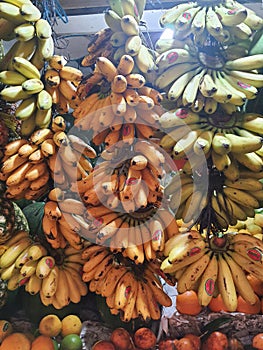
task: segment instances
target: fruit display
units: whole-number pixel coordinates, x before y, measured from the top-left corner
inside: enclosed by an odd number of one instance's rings
[[[7,311],[9,297],[13,293],[37,296],[48,312],[38,325],[38,333],[29,335],[15,327],[1,341],[0,349],[33,350],[40,348],[55,349],[58,342],[61,350],[81,350],[83,346],[82,323],[77,315],[66,315],[63,319],[56,313],[95,297],[104,301],[110,317],[131,328],[130,333],[121,326],[113,330],[110,339],[98,339],[91,349],[192,349],[213,350],[216,343],[223,349],[242,349],[240,340],[220,332],[220,323],[206,334],[186,332],[178,337],[156,336],[150,324],[161,323],[170,307],[176,316],[197,316],[211,312],[240,313],[246,316],[262,314],[263,276],[262,268],[263,140],[263,116],[258,106],[250,107],[260,94],[262,86],[263,52],[255,48],[262,34],[263,20],[256,13],[234,0],[223,0],[218,3],[201,1],[178,4],[162,12],[159,21],[161,30],[170,32],[170,39],[162,36],[152,43],[143,18],[146,0],[110,0],[104,13],[105,27],[95,33],[87,47],[88,54],[82,58],[78,68],[71,66],[69,60],[59,54],[54,29],[39,4],[26,0],[0,0],[0,40],[15,41],[0,62],[0,306]],[[103,320],[102,305],[98,302],[97,310]],[[83,67],[88,67],[90,73],[84,77]]]

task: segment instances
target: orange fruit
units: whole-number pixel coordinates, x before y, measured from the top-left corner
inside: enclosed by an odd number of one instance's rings
[[[215,297],[213,297],[208,305],[209,309],[214,312],[227,311],[228,311],[226,307],[220,294],[219,294]]]
[[[196,349],[192,341],[188,338],[183,337],[183,338],[180,339],[176,345],[176,349],[179,350],[196,350]]]
[[[201,341],[199,336],[189,333],[190,334],[186,334],[185,333],[184,338],[187,338],[191,340],[194,345],[195,349],[196,350],[200,350],[201,346]]]
[[[227,336],[223,333],[218,331],[214,331],[216,332],[212,332],[202,345],[202,350],[227,350],[228,348],[228,340]]]
[[[49,350],[53,350],[55,349],[53,341],[50,337],[42,335],[40,335],[33,341],[31,346],[31,350],[38,350],[42,349]]]
[[[247,302],[239,295],[237,301],[238,301],[237,306],[237,307],[236,311],[248,314],[256,314],[260,313],[261,309],[261,303],[259,297],[257,297],[257,302],[253,305],[252,305]]]
[[[263,296],[263,281],[260,280],[255,277],[255,276],[249,274],[248,273],[247,278],[255,293],[259,296]]]
[[[50,314],[45,316],[40,320],[39,327],[39,333],[48,337],[54,337],[60,334],[62,328],[62,324],[61,321],[57,315],[53,314]]]
[[[196,315],[200,313],[202,309],[201,305],[199,303],[197,293],[193,290],[191,290],[177,295],[176,300],[176,307],[178,312],[182,314],[192,315]]]
[[[258,349],[263,349],[263,333],[258,333],[258,334],[254,336],[252,340],[252,344],[253,348]]]
[[[4,339],[1,345],[1,350],[31,350],[31,344],[27,336],[22,333],[18,332],[11,334]]]
[[[79,335],[81,331],[82,327],[82,322],[78,316],[70,314],[62,319],[61,323],[62,325],[61,334],[64,338],[67,335],[71,334],[75,334]]]

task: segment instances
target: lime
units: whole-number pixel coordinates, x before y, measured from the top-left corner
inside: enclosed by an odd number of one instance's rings
[[[60,350],[82,350],[82,346],[83,346],[80,336],[75,334],[70,334],[66,336],[62,339]]]
[[[54,350],[59,350],[59,346],[57,341],[54,339],[52,339],[52,341],[54,346]]]

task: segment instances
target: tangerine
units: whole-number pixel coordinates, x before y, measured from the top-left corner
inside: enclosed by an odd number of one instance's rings
[[[8,335],[6,338],[5,337],[1,345],[1,350],[30,350],[31,348],[31,344],[27,336],[22,333],[18,332]]]
[[[256,314],[260,313],[261,309],[261,302],[258,296],[257,295],[257,300],[255,304],[251,305],[251,304],[247,302],[239,295],[237,299],[237,307],[236,311],[248,314]]]
[[[193,290],[191,290],[177,295],[176,300],[176,307],[178,312],[182,314],[192,315],[196,315],[200,313],[202,309],[202,307],[199,303],[197,293]]]
[[[201,346],[201,342],[200,337],[191,333],[187,333],[189,334],[185,334],[184,337],[185,338],[187,338],[191,340],[195,348],[195,350],[200,350]]]
[[[260,280],[254,276],[250,274],[249,275],[248,273],[247,278],[255,293],[259,296],[263,296],[263,281]]]
[[[221,294],[219,294],[215,297],[213,297],[208,305],[209,309],[214,312],[226,311],[226,312],[228,311],[225,305],[221,296]]]

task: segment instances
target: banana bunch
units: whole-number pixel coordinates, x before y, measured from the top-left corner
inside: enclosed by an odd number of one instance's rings
[[[257,173],[261,172],[263,164],[262,153],[262,137],[263,133],[262,124],[262,115],[255,113],[242,113],[238,112],[228,115],[218,111],[212,115],[200,115],[184,108],[178,108],[166,112],[160,117],[159,122],[162,128],[169,131],[162,138],[159,145],[175,159],[179,159],[188,158],[184,166],[184,171],[191,173],[193,169],[205,161],[204,156],[207,158],[211,157],[213,164],[219,172],[223,172],[228,179],[233,181],[237,180],[241,169],[245,168],[249,171]],[[253,177],[257,175],[250,175]]]
[[[111,60],[113,59],[113,47],[110,41],[110,39],[112,35],[112,30],[108,27],[109,28],[104,28],[95,33],[92,39],[89,43],[87,49],[88,53],[82,60],[81,65],[85,67],[89,67],[95,64],[98,57],[106,57]]]
[[[2,1],[0,5],[0,22],[1,32],[0,39],[7,40],[17,39],[3,59],[0,64],[0,70],[12,70],[14,57],[21,57],[28,60],[40,70],[44,67],[45,62],[54,54],[54,44],[52,36],[52,29],[47,20],[41,18],[41,13],[37,7],[29,0],[23,0],[21,1]]]
[[[29,136],[35,128],[46,128],[50,124],[52,117],[52,98],[48,91],[44,87],[44,85],[41,79],[39,70],[36,66],[26,59],[22,57],[14,57],[13,62],[14,70],[4,70],[0,72],[0,82],[6,86],[0,93],[1,98],[5,101],[12,102],[20,101],[20,102],[15,111],[15,117],[21,121],[21,134],[25,137]]]
[[[133,0],[125,0],[123,1],[114,1],[110,4],[111,8],[105,12],[104,18],[106,23],[111,30],[112,33],[109,40],[110,45],[113,47],[113,61],[118,63],[122,55],[127,54],[134,57],[136,67],[141,73],[145,74],[153,72],[155,68],[155,52],[149,49],[144,41],[140,28],[140,21],[147,1]]]
[[[7,189],[5,194],[7,198],[12,198],[16,199],[25,198],[29,200],[34,200],[39,198],[50,191],[50,187],[49,180],[52,178],[61,189],[68,188],[70,183],[73,183],[88,175],[92,168],[89,158],[97,157],[94,149],[77,136],[73,135],[68,136],[64,131],[66,127],[65,120],[60,116],[56,116],[52,121],[51,129],[47,128],[38,129],[32,132],[29,139],[19,139],[12,141],[5,146],[4,157],[1,162],[1,169],[0,176],[2,181],[5,181]]]
[[[142,264],[145,260],[152,261],[157,255],[162,253],[165,241],[171,236],[178,232],[178,227],[173,215],[167,208],[156,208],[152,206],[129,214],[120,207],[112,210],[111,205],[104,205],[98,200],[90,204],[85,203],[85,195],[83,202],[87,205],[85,215],[72,214],[73,219],[70,218],[70,223],[77,220],[76,230],[83,238],[94,243],[109,247],[113,253],[119,253],[133,261],[137,264]]]
[[[93,142],[98,145],[105,141],[107,147],[114,145],[119,141],[126,143],[132,144],[135,137],[146,138],[154,137],[157,125],[157,121],[163,110],[160,105],[162,98],[161,94],[155,89],[145,86],[145,79],[141,74],[135,73],[131,73],[134,66],[134,59],[128,55],[123,55],[120,60],[119,64],[116,66],[108,59],[104,57],[99,57],[96,62],[96,69],[93,75],[86,82],[85,86],[92,85],[98,85],[100,89],[105,91],[104,85],[108,86],[107,94],[101,97],[101,93],[93,93],[87,96],[73,112],[76,127],[82,130],[87,130],[91,129],[94,131]]]
[[[43,278],[39,277],[39,272],[36,268],[36,272],[29,280],[25,288],[29,293],[34,294],[39,292],[41,301],[45,306],[52,305],[57,309],[61,309],[70,303],[79,303],[82,297],[88,293],[88,288],[86,283],[82,281],[82,273],[83,265],[85,261],[81,258],[82,250],[75,250],[72,246],[68,246],[62,250],[62,263],[49,267],[49,273]],[[32,287],[30,284],[30,280],[32,278]],[[43,265],[44,272],[46,266]],[[39,263],[40,265],[41,259]]]
[[[253,11],[236,1],[230,0],[225,0],[218,4],[201,4],[197,1],[195,2],[178,4],[164,12],[159,21],[162,27],[174,27],[174,38],[182,40],[192,35],[196,44],[204,44],[208,36],[221,43],[236,42],[249,39],[255,31],[260,30],[263,26],[263,19],[261,18]]]
[[[24,285],[27,292],[33,295],[40,293],[41,302],[45,305],[52,305],[58,309],[68,305],[69,302],[78,303],[82,296],[86,295],[88,291],[86,284],[82,281],[81,276],[82,267],[84,262],[81,257],[82,250],[77,250],[69,246],[65,246],[63,250],[59,251],[60,259],[59,265],[51,254],[49,255],[47,249],[41,244],[32,240],[29,236],[29,232],[19,231],[16,235],[0,246],[0,274],[2,279],[7,281],[8,290],[14,290]]]
[[[75,215],[81,218],[84,214],[85,210],[83,203],[75,199],[65,197],[61,200],[57,201],[53,200],[50,200],[45,203],[44,210],[44,215],[42,221],[42,226],[46,239],[49,243],[54,249],[63,248],[68,244],[76,250],[81,250],[84,244],[82,239],[80,235],[81,227],[78,221],[81,219],[74,220]]]
[[[240,233],[247,233],[252,235],[258,238],[259,239],[263,240],[263,217],[262,213],[255,213],[254,217],[250,217],[245,220],[238,220],[237,224],[231,227],[229,227],[229,231],[234,230],[239,232]]]
[[[214,114],[220,104],[227,111],[232,113],[237,110],[237,106],[242,106],[247,99],[255,99],[258,92],[257,88],[262,87],[262,74],[258,74],[257,69],[262,68],[263,64],[263,54],[247,55],[243,53],[243,57],[226,60],[220,51],[215,47],[205,49],[197,47],[193,49],[193,42],[190,42],[183,47],[174,47],[165,51],[158,56],[156,60],[156,64],[158,69],[158,76],[154,83],[155,87],[166,92],[168,102],[173,103],[177,101],[177,105],[189,107],[196,112],[203,110],[209,114]]]
[[[126,323],[133,319],[140,317],[145,321],[153,320],[157,320],[161,317],[160,309],[160,305],[165,306],[171,306],[171,299],[163,290],[163,288],[156,273],[156,264],[152,263],[148,263],[139,267],[134,266],[126,259],[119,260],[117,256],[111,253],[109,249],[99,245],[91,245],[84,249],[81,257],[86,261],[83,266],[83,273],[82,278],[84,282],[89,282],[89,290],[106,298],[106,302],[109,308],[111,313],[115,315],[120,314],[121,319]]]
[[[242,234],[228,234],[221,236],[213,236],[208,239],[204,238],[196,231],[193,230],[188,232],[176,235],[168,240],[165,245],[164,253],[167,257],[162,263],[161,268],[165,273],[169,273],[175,276],[177,283],[176,287],[178,292],[182,293],[188,290],[196,290],[198,297],[201,306],[207,306],[211,300],[215,291],[216,285],[228,311],[233,312],[237,309],[237,294],[241,295],[247,302],[253,305],[256,302],[257,298],[245,274],[250,273],[263,281],[262,262],[258,258],[263,248],[262,241],[250,235]]]
[[[77,108],[81,101],[77,93],[77,89],[83,77],[82,73],[79,69],[66,65],[67,61],[65,57],[58,55],[54,55],[48,59],[48,66],[44,73],[44,77],[43,77],[45,89],[47,90],[51,97],[52,103],[55,106],[57,113],[61,113],[63,114],[68,113],[70,108],[73,109]]]
[[[164,175],[163,166],[165,162],[165,157],[154,145],[144,140],[134,143],[133,152],[127,161],[127,157],[129,150],[123,147],[121,154],[116,155],[116,147],[111,151],[106,150],[102,152],[101,157],[106,160],[97,167],[80,183],[78,187],[81,192],[82,198],[86,205],[97,205],[100,203],[106,203],[113,209],[120,208],[128,213],[141,209],[146,208],[151,205],[158,208],[161,204],[163,189],[160,182]],[[118,163],[114,165],[117,159]]]
[[[50,175],[47,162],[47,158],[50,156],[49,152],[55,152],[55,145],[52,139],[54,133],[49,129],[39,129],[32,133],[30,140],[20,139],[12,141],[5,146],[4,158],[2,159],[1,168],[1,178],[5,183],[7,188],[5,194],[7,198],[17,199],[24,198],[30,200],[34,200],[38,199],[47,193],[49,189],[48,180],[49,182]]]

